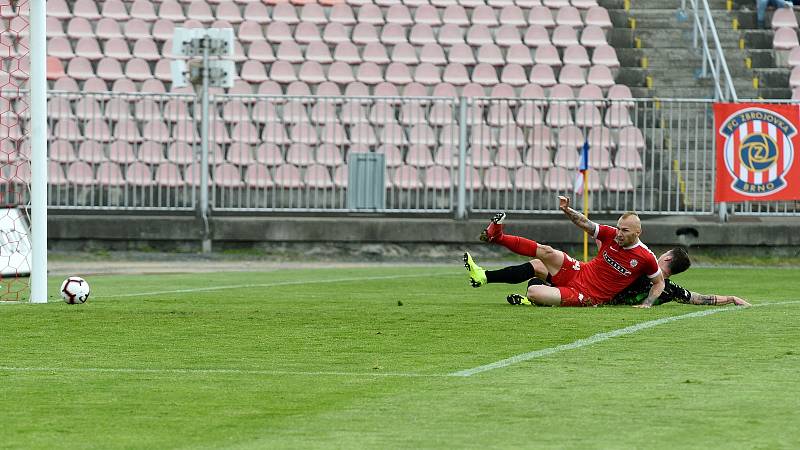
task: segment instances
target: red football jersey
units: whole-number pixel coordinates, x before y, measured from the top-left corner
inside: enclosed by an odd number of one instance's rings
[[[656,257],[650,249],[640,241],[627,248],[620,247],[614,240],[617,230],[613,227],[599,224],[594,236],[601,244],[598,255],[587,263],[581,265],[579,273],[571,284],[574,288],[596,300],[602,302],[608,301],[631,284],[642,275],[652,278],[656,277],[660,272]]]

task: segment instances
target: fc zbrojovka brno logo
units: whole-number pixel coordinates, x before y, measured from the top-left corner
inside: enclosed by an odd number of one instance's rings
[[[731,115],[724,122],[718,131],[725,137],[724,150],[724,160],[727,171],[733,178],[731,188],[740,194],[757,197],[774,194],[787,186],[784,177],[791,167],[794,153],[791,139],[797,131],[790,121],[773,111],[757,108],[748,108]]]

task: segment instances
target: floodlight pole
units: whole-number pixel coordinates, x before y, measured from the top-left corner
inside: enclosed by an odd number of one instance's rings
[[[209,185],[208,168],[209,164],[208,157],[209,105],[208,93],[209,87],[209,48],[211,41],[210,37],[206,34],[202,39],[203,57],[203,66],[201,70],[202,76],[202,87],[201,98],[202,106],[201,129],[201,151],[200,174],[200,213],[203,224],[202,252],[207,253],[211,252],[211,244],[208,213],[209,215]]]

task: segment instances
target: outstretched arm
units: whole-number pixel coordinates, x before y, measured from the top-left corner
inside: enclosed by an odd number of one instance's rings
[[[730,304],[733,304],[737,306],[743,306],[748,307],[752,305],[745,300],[735,296],[725,296],[710,294],[702,294],[692,291],[689,303],[696,305],[703,305],[718,306]]]
[[[559,196],[559,209],[577,226],[591,235],[594,236],[595,232],[597,228],[597,224],[591,221],[583,214],[569,207],[570,199],[567,197]]]
[[[652,285],[649,291],[647,298],[640,304],[634,307],[647,308],[652,307],[658,298],[664,290],[665,286],[665,280],[663,274],[659,273],[655,278],[651,279]]]

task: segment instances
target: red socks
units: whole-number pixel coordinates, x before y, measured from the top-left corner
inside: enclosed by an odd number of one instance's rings
[[[537,242],[532,240],[517,236],[503,234],[497,238],[496,238],[494,242],[504,246],[513,252],[524,256],[535,257],[538,246]]]

